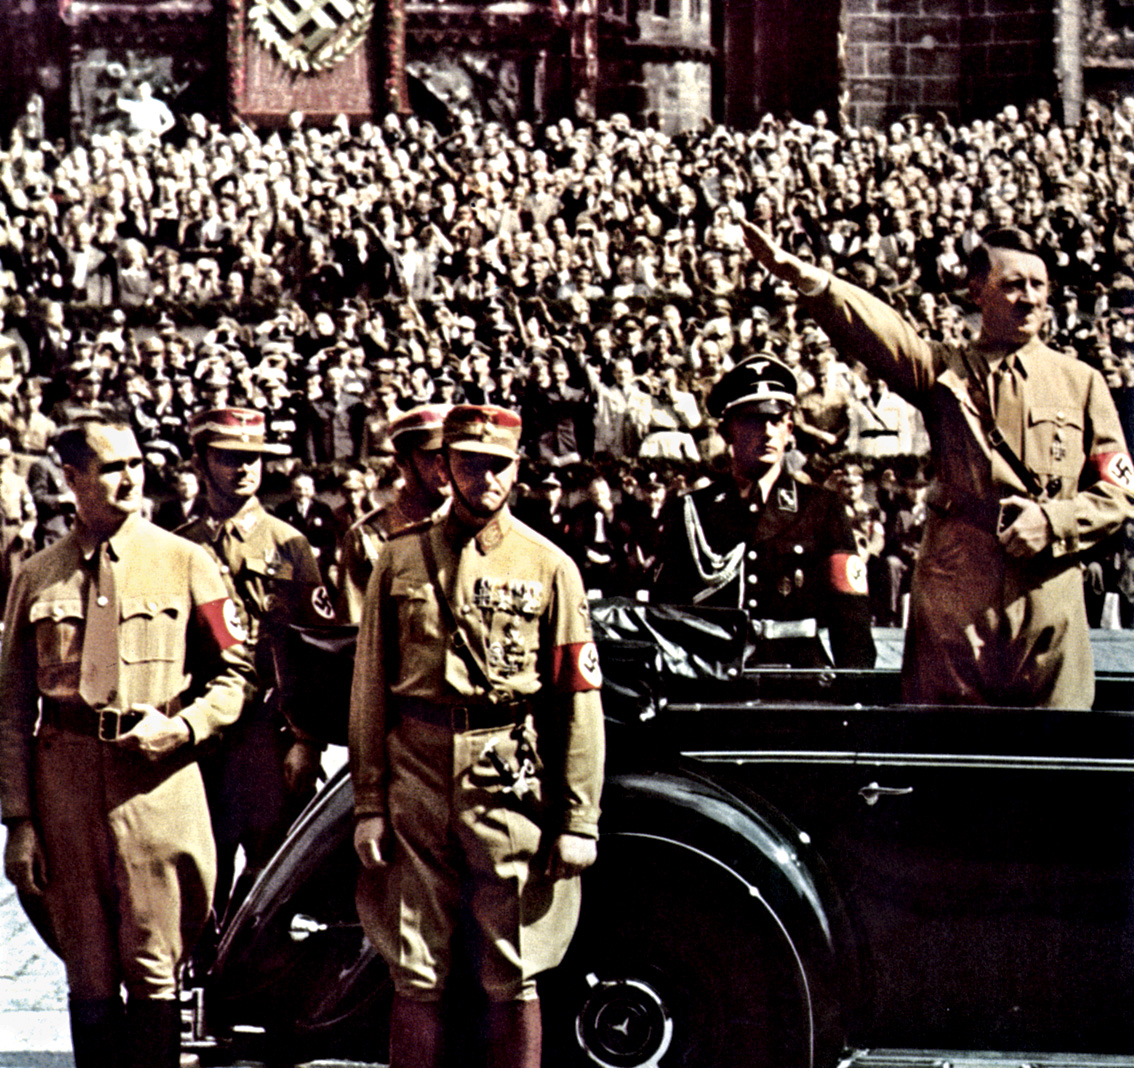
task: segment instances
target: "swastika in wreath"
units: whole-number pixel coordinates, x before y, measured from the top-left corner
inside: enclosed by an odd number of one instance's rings
[[[248,11],[248,21],[253,33],[290,68],[308,73],[319,73],[335,67],[364,40],[374,13],[373,0],[254,0]]]

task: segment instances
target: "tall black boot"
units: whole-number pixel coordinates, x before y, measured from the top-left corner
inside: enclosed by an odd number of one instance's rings
[[[69,999],[69,1011],[75,1068],[122,1068],[123,1020],[122,1001],[116,996],[97,999]]]
[[[125,1068],[180,1068],[181,1030],[180,1002],[176,999],[152,999],[130,998],[127,1003],[125,1017]]]

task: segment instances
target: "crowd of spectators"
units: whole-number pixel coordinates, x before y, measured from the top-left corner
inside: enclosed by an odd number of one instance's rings
[[[394,474],[383,434],[391,414],[426,401],[493,402],[520,410],[525,427],[521,512],[577,555],[591,590],[635,596],[649,586],[660,504],[721,465],[723,444],[703,406],[709,386],[739,359],[766,351],[790,363],[801,382],[792,471],[843,492],[870,568],[878,624],[901,622],[901,594],[917,544],[931,459],[919,413],[832,346],[746,253],[738,218],[773,228],[787,248],[849,276],[903,309],[928,337],[963,340],[977,321],[964,293],[966,258],[986,224],[1023,226],[1047,252],[1054,277],[1049,341],[1103,370],[1131,436],[1134,425],[1134,98],[1107,104],[1088,100],[1080,126],[1063,128],[1043,100],[965,124],[911,115],[884,128],[833,128],[821,112],[805,122],[767,117],[751,132],[712,126],[670,137],[617,116],[587,124],[506,127],[461,114],[444,133],[412,117],[317,129],[297,115],[280,131],[224,128],[193,114],[167,130],[93,135],[72,146],[43,140],[31,108],[0,155],[0,425],[36,506],[4,504],[5,559],[49,540],[67,519],[67,492],[47,446],[52,429],[92,406],[125,409],[145,449],[149,494],[175,516],[191,509],[188,416],[198,408],[235,404],[264,410],[270,438],[290,446],[291,458],[274,462],[268,495],[332,498],[335,532],[381,498]],[[1088,589],[1129,627],[1134,615],[1134,530],[1090,561]],[[320,553],[328,578],[335,579],[333,540]]]

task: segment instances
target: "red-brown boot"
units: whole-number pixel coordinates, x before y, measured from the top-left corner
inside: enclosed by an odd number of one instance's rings
[[[540,1003],[537,999],[491,1004],[488,1013],[488,1068],[541,1068],[542,1029]]]
[[[440,1068],[442,1051],[442,1027],[441,1008],[439,1002],[422,1002],[395,995],[392,1003],[390,1029],[389,1068]]]

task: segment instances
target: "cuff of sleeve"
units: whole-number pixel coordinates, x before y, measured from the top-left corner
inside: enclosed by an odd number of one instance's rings
[[[363,792],[361,793],[356,790],[354,805],[354,813],[356,818],[363,818],[373,816],[386,817],[388,813],[384,797],[376,793]]]
[[[356,806],[354,810],[354,817],[356,822],[368,818],[379,817],[384,819],[388,819],[388,813],[383,809],[366,806],[360,808]]]
[[[1076,508],[1074,500],[1059,500],[1046,503],[1040,506],[1049,523],[1052,533],[1052,555],[1058,557],[1078,552],[1080,548],[1076,520]]]
[[[208,714],[197,703],[193,703],[179,713],[179,717],[184,720],[190,731],[190,744],[195,744],[210,736],[211,731]]]
[[[597,818],[580,814],[568,814],[564,819],[561,829],[561,833],[572,834],[594,839],[599,839],[599,830]]]
[[[825,292],[830,288],[831,281],[831,277],[829,273],[823,272],[822,277],[811,282],[811,284],[807,285],[801,283],[798,287],[798,291],[800,295],[806,298],[813,298],[819,296]]]

